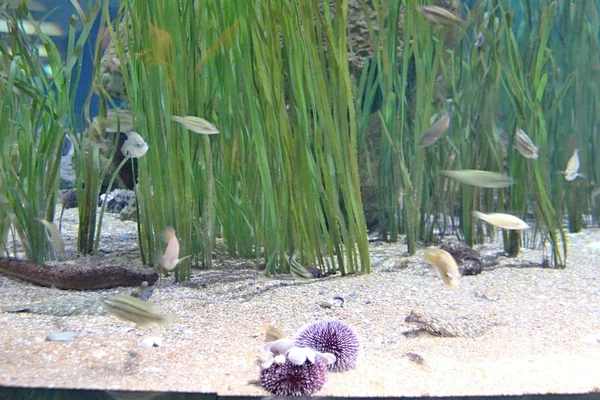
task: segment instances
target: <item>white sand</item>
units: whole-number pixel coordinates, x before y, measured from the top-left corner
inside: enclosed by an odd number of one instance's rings
[[[465,276],[456,291],[447,290],[429,267],[417,257],[406,258],[404,244],[373,244],[373,271],[371,275],[317,280],[308,284],[265,277],[251,268],[251,263],[227,261],[225,267],[210,271],[197,271],[190,284],[179,285],[162,279],[150,301],[162,312],[176,314],[177,322],[167,329],[158,326],[138,327],[110,316],[57,317],[44,315],[0,313],[0,385],[72,388],[168,391],[214,392],[224,395],[266,395],[265,390],[245,382],[258,376],[258,368],[254,363],[264,344],[263,324],[269,323],[291,334],[306,323],[320,319],[340,319],[355,329],[362,342],[359,366],[354,371],[329,375],[328,381],[318,395],[361,396],[481,395],[600,392],[600,264],[600,251],[585,246],[600,239],[599,230],[588,230],[569,236],[569,267],[563,270],[517,267],[504,267],[475,276]],[[447,316],[484,316],[501,323],[483,336],[476,338],[407,337],[401,333],[410,327],[404,320],[411,310]],[[120,258],[127,264],[140,264],[136,253],[135,224],[121,222],[109,216],[103,248],[120,252],[103,257],[114,262]],[[0,275],[0,307],[77,293],[39,287]],[[76,331],[80,336],[70,343],[45,342],[46,334],[63,330]],[[524,250],[518,260],[503,260],[503,264],[540,263],[542,256],[540,251]],[[146,336],[160,336],[164,342],[162,347],[145,349],[137,346]],[[341,295],[346,300],[343,308],[322,308],[317,302]],[[403,355],[407,352],[419,353],[426,361],[422,367]],[[67,245],[74,247],[74,227],[65,226]],[[498,246],[486,245],[477,248],[487,253],[501,250]],[[408,260],[406,269],[397,267],[402,260]]]

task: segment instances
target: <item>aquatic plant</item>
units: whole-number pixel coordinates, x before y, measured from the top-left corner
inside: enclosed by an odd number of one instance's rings
[[[311,348],[322,353],[330,353],[334,355],[336,359],[332,364],[328,365],[329,370],[335,372],[347,371],[355,368],[359,353],[360,343],[358,338],[353,329],[343,322],[335,320],[336,321],[318,321],[307,325],[299,330],[294,339],[297,346]]]
[[[377,61],[377,74],[372,74],[366,66],[355,89],[369,95],[355,96],[359,104],[375,99],[372,86],[381,87],[382,107],[378,113],[382,127],[381,145],[378,149],[359,141],[358,146],[369,152],[367,159],[377,160],[379,209],[387,225],[380,228],[380,238],[394,240],[397,227],[406,233],[409,254],[414,252],[417,240],[432,241],[435,233],[444,235],[448,218],[460,239],[471,245],[496,233],[473,220],[473,209],[509,213],[522,218],[532,214],[538,219],[530,236],[540,235],[537,241],[528,238],[529,245],[538,246],[550,240],[553,266],[564,266],[567,250],[560,216],[566,208],[566,195],[570,198],[571,229],[577,227],[575,211],[583,209],[588,200],[582,195],[583,180],[567,183],[571,188],[565,196],[563,180],[556,179],[555,171],[562,170],[574,147],[585,148],[581,168],[586,172],[587,160],[595,160],[597,152],[584,143],[594,143],[596,132],[595,114],[597,85],[586,85],[586,77],[596,64],[588,57],[580,68],[578,62],[588,47],[597,48],[598,4],[548,1],[535,6],[519,2],[478,1],[473,9],[452,9],[449,2],[436,2],[461,16],[465,23],[454,26],[439,25],[422,17],[416,4],[393,1],[373,3],[381,29],[370,36]],[[505,173],[515,179],[516,184],[507,188],[490,189],[454,183],[439,172],[447,170],[472,169]],[[448,132],[437,141],[421,148],[416,146],[425,134],[434,134],[428,128],[448,110],[452,114]],[[520,129],[527,133],[537,145],[538,158],[526,157],[514,150],[515,134]],[[503,232],[506,252],[515,256],[523,239],[517,231]],[[565,121],[585,133],[565,149],[566,132]],[[367,122],[359,125],[358,137],[366,141]],[[367,121],[368,107],[356,107],[362,111],[358,121]],[[415,80],[408,79],[414,61]],[[367,76],[373,76],[377,82],[369,86]],[[586,99],[586,104],[576,103],[568,99]],[[583,115],[576,122],[573,115]]]
[[[211,250],[216,237],[221,234],[231,253],[247,257],[265,257],[268,273],[288,271],[287,259],[297,252],[302,265],[316,265],[324,271],[338,269],[343,273],[369,272],[368,246],[358,182],[354,109],[346,55],[345,2],[340,3],[334,19],[328,8],[319,13],[318,2],[204,2],[201,13],[193,1],[167,2],[139,2],[123,1],[123,12],[131,26],[127,43],[121,43],[115,32],[121,64],[127,66],[125,82],[133,113],[139,122],[138,130],[150,145],[149,152],[139,163],[139,183],[136,190],[140,215],[140,246],[144,260],[148,261],[158,242],[155,236],[167,226],[172,226],[178,231],[182,253],[195,255],[194,262],[211,267]],[[202,117],[215,125],[221,133],[210,137],[191,133],[172,121],[171,115]],[[190,263],[185,261],[174,271],[176,279],[188,279]]]
[[[75,28],[77,18],[73,17],[70,25],[67,57],[63,60],[57,46],[40,28],[24,4],[13,9],[6,3],[0,7],[0,18],[5,21],[10,31],[0,41],[0,94],[0,123],[4,127],[0,140],[0,245],[7,251],[3,244],[10,226],[18,235],[27,259],[39,262],[53,258],[61,249],[55,243],[61,243],[59,229],[53,224],[59,181],[59,173],[63,144],[66,134],[72,135],[75,92],[81,68],[81,55],[98,9],[90,9],[88,15],[79,15],[82,28],[76,39]],[[38,46],[47,53],[49,73],[44,68],[38,52]],[[35,35],[26,35],[24,25],[25,21],[35,28]]]

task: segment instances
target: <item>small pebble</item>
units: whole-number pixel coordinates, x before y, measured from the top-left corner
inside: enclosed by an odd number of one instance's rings
[[[76,332],[66,331],[62,332],[55,332],[51,333],[46,336],[46,341],[61,342],[70,342],[74,340],[78,335]]]
[[[332,298],[331,303],[334,306],[339,307],[343,307],[344,303],[344,301],[343,297],[339,296],[336,296]]]
[[[585,245],[585,249],[586,248],[593,251],[600,251],[600,242],[592,242]]]
[[[162,346],[162,339],[159,337],[145,337],[140,343],[139,347],[145,348],[158,347]]]

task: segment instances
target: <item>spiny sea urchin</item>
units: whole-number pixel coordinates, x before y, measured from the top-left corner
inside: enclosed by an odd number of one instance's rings
[[[324,353],[331,353],[336,356],[336,361],[328,366],[329,370],[335,372],[347,371],[355,368],[358,357],[360,344],[356,333],[347,325],[340,321],[319,321],[309,324],[300,330],[295,339],[296,346],[303,347],[309,347],[317,351]]]
[[[266,367],[261,367],[259,382],[262,387],[271,393],[280,396],[310,396],[321,389],[326,381],[327,375],[327,367],[324,361],[318,359],[313,363],[307,361],[301,365],[294,365],[287,357],[283,363],[273,362]]]

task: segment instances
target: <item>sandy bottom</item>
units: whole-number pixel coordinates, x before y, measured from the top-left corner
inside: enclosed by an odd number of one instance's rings
[[[569,236],[569,264],[565,270],[522,267],[542,259],[541,251],[524,250],[519,258],[501,261],[506,266],[474,276],[464,276],[458,289],[449,291],[419,257],[405,257],[405,244],[372,244],[374,271],[371,275],[327,278],[301,284],[287,277],[276,279],[265,277],[247,262],[230,260],[215,270],[196,272],[191,282],[179,285],[168,279],[161,280],[150,300],[160,312],[176,315],[176,322],[166,329],[160,326],[139,327],[111,316],[83,316],[61,317],[23,313],[0,313],[0,385],[121,390],[215,392],[221,395],[267,395],[267,391],[246,381],[258,377],[257,355],[264,354],[264,324],[269,323],[292,335],[305,324],[321,319],[342,321],[354,328],[362,343],[357,370],[331,374],[318,396],[438,396],[600,392],[600,250],[590,243],[600,241],[598,229]],[[484,317],[499,323],[482,336],[473,338],[424,336],[410,337],[402,333],[412,327],[403,320],[411,311],[451,318]],[[0,307],[77,294],[73,292],[39,287],[0,275]],[[118,252],[96,256],[139,265],[135,251],[135,224],[111,220],[105,247],[110,248],[111,236],[122,245]],[[72,342],[46,342],[46,335],[58,331],[74,331],[80,335]],[[145,349],[138,345],[148,335],[162,338],[163,346]],[[340,295],[346,300],[343,307],[323,308],[319,303]],[[500,251],[500,246],[489,244],[476,248],[485,254]],[[408,359],[406,352],[417,353],[425,360],[422,365]],[[95,258],[80,258],[83,263]]]

